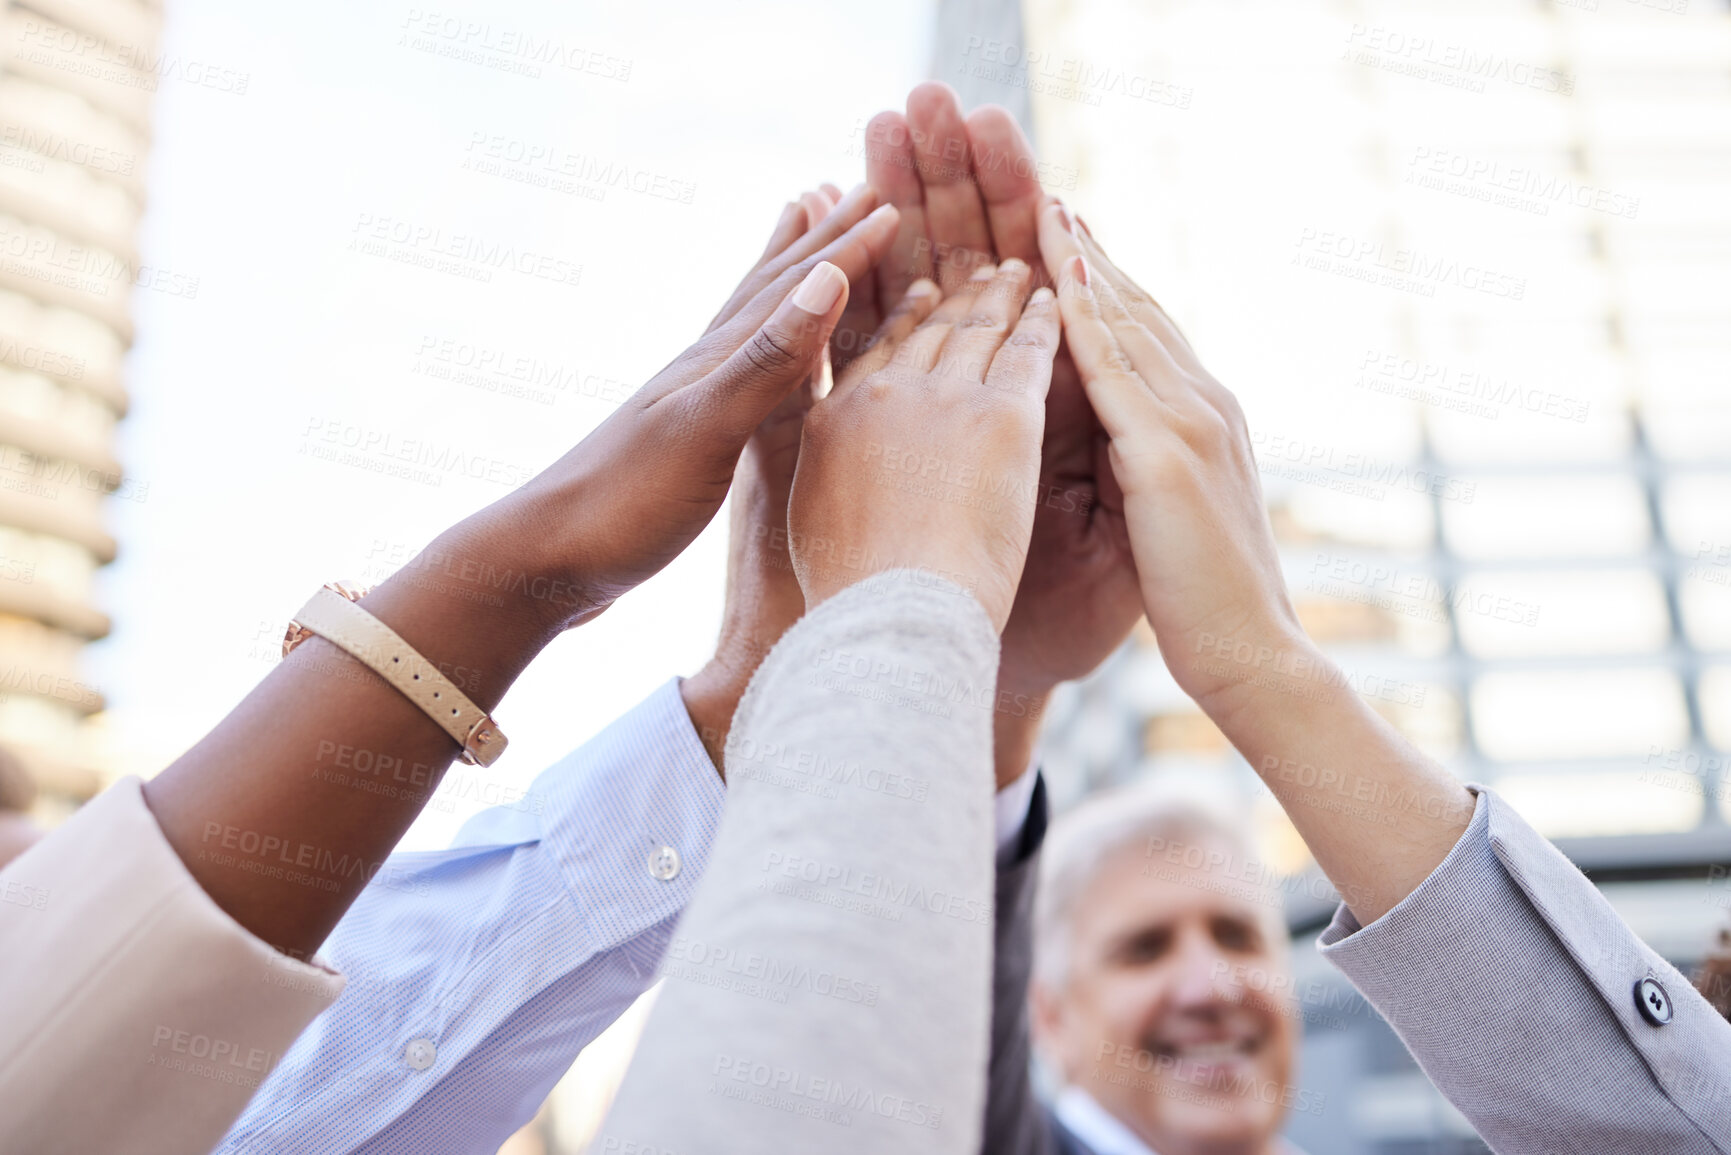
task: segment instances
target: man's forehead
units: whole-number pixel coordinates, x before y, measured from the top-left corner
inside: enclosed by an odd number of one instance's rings
[[[1105,933],[1120,932],[1130,925],[1144,930],[1192,919],[1232,918],[1284,936],[1281,894],[1257,863],[1249,862],[1225,838],[1196,838],[1188,841],[1152,839],[1122,847],[1105,858],[1089,883],[1077,897],[1077,908],[1073,913],[1079,930],[1085,924]]]

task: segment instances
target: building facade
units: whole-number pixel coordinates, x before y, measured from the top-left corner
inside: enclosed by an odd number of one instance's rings
[[[95,573],[115,557],[116,543],[104,525],[104,505],[117,498],[141,499],[144,491],[122,471],[114,450],[115,429],[127,406],[122,360],[134,336],[129,297],[143,276],[135,241],[144,204],[150,109],[159,71],[160,7],[134,0],[5,0],[0,3],[0,743],[24,759],[50,806],[79,803],[103,786],[103,766],[91,719],[103,709],[103,697],[81,674],[82,646],[109,633],[110,622],[92,596]]]

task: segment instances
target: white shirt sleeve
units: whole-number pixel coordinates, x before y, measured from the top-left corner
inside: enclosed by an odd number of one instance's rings
[[[725,798],[722,784],[689,719],[674,680],[535,780],[527,789],[509,788],[509,770],[492,769],[505,785],[507,802],[470,820],[449,850],[395,854],[335,931],[325,951],[349,975],[349,990],[289,1050],[219,1149],[223,1152],[403,1152],[493,1150],[531,1117],[579,1052],[652,984],[676,923],[704,869]]]

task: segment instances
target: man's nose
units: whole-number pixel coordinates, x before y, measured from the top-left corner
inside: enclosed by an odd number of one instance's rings
[[[1236,972],[1243,967],[1234,963],[1204,934],[1185,935],[1173,957],[1174,964],[1172,998],[1178,1008],[1196,1010],[1214,1008],[1238,1002],[1242,977]]]

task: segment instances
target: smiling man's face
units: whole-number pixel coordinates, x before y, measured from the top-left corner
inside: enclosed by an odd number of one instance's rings
[[[1252,1155],[1271,1149],[1285,1112],[1282,1105],[1292,1073],[1296,1034],[1286,945],[1269,905],[1270,892],[1203,865],[1185,866],[1182,860],[1235,862],[1230,846],[1205,840],[1182,856],[1148,855],[1135,845],[1108,857],[1070,912],[1071,938],[1060,989],[1036,986],[1035,1009],[1043,1049],[1060,1063],[1067,1081],[1085,1091],[1162,1155]]]

